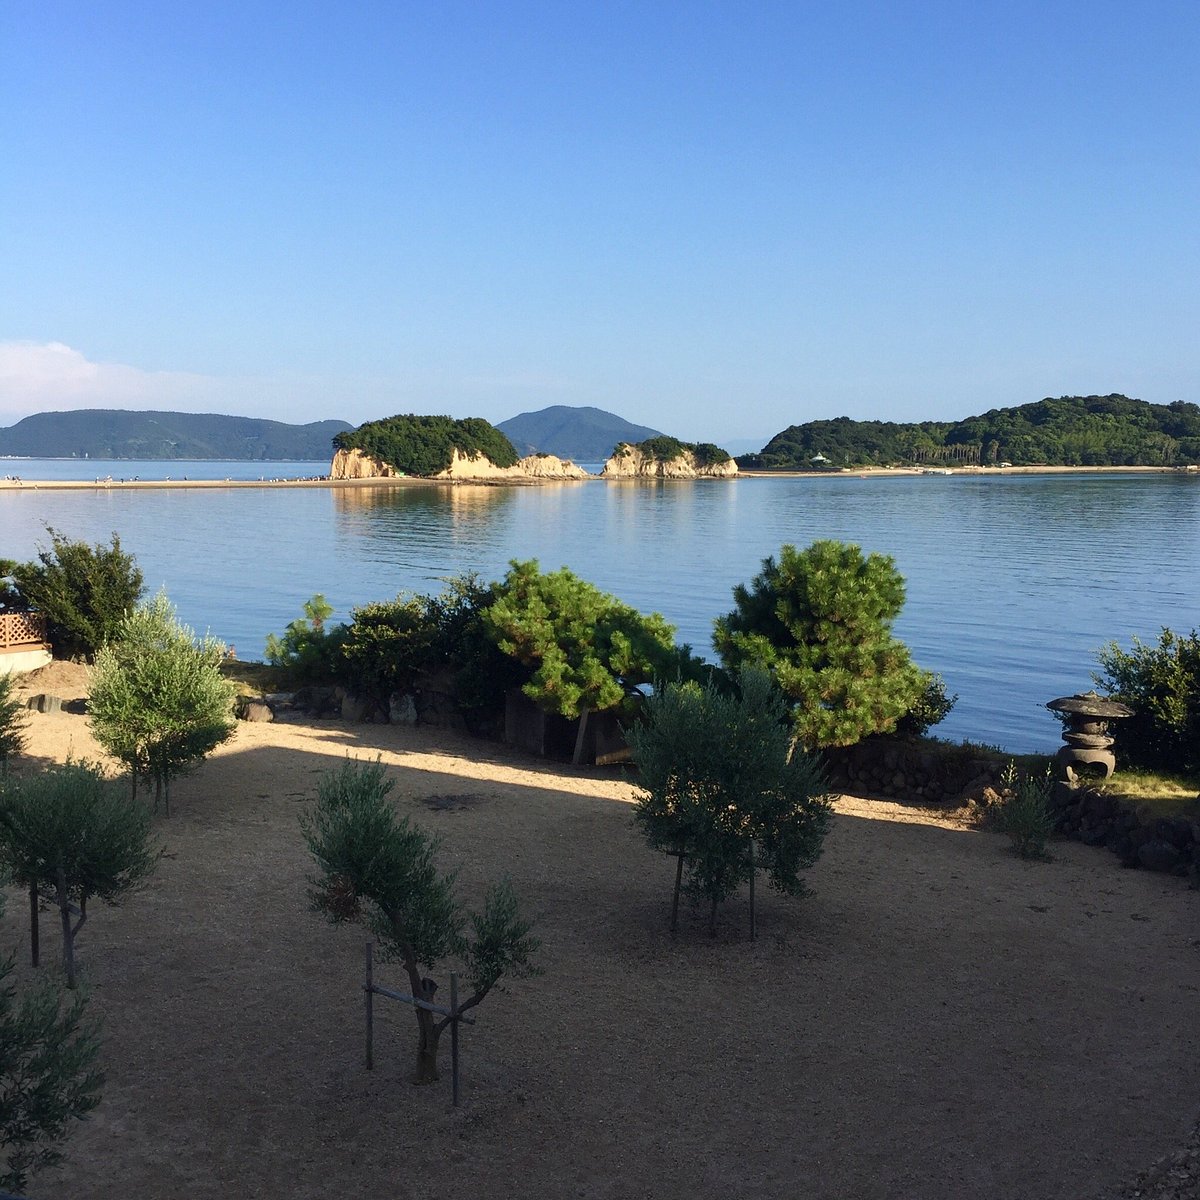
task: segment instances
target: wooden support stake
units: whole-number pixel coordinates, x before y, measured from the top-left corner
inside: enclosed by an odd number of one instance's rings
[[[677,855],[677,869],[673,894],[671,920],[671,936],[677,935],[679,902],[684,861],[684,854],[680,851]]]
[[[577,766],[581,764],[582,759],[589,713],[589,709],[585,706],[581,712],[572,763]]]
[[[31,964],[35,968],[39,966],[39,894],[36,880],[30,883],[29,897],[30,903]]]
[[[750,940],[755,942],[756,936],[755,905],[755,876],[756,872],[755,855],[755,840],[751,838],[749,843],[750,863],[749,897],[750,915]]]
[[[365,1039],[365,1065],[367,1070],[373,1069],[373,999],[374,995],[373,972],[373,943],[367,941],[365,948],[365,980],[364,984],[365,1000],[366,1032]]]
[[[459,1106],[459,1042],[458,993],[458,977],[456,972],[450,973],[451,1042],[452,1068],[452,1100],[453,1106]]]

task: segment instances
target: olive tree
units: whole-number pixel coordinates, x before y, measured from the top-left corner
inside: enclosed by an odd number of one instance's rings
[[[314,906],[334,921],[362,920],[379,939],[383,957],[404,967],[414,998],[431,1001],[437,985],[429,975],[441,960],[452,955],[463,963],[472,994],[457,1008],[460,1013],[477,1006],[505,978],[521,978],[539,973],[531,960],[539,945],[528,921],[521,918],[513,889],[506,880],[490,887],[480,912],[467,912],[455,895],[456,874],[440,872],[435,860],[439,842],[397,814],[388,798],[393,785],[380,762],[349,762],[319,780],[316,809],[302,820],[302,832],[319,871],[310,893]],[[439,1038],[451,1019],[413,1005],[419,1032],[414,1084],[436,1082]]]
[[[800,872],[814,864],[820,854],[831,814],[819,763],[792,744],[788,707],[766,670],[747,668],[738,675],[733,692],[693,682],[667,684],[646,701],[643,721],[626,730],[640,784],[634,818],[650,845],[677,858],[671,930],[675,930],[681,884],[692,896],[709,901],[709,932],[714,933],[718,905],[736,892],[760,868],[767,871],[770,884],[785,895],[801,895],[806,890]]]
[[[118,626],[116,638],[98,653],[91,677],[89,712],[94,734],[104,748],[131,769],[132,793],[136,795],[139,775],[154,781],[156,810],[161,800],[169,813],[169,784],[234,734],[235,686],[221,674],[221,664],[227,648],[211,636],[198,641],[192,630],[178,622],[175,609],[161,592],[128,615]]]
[[[156,866],[160,851],[151,843],[148,810],[105,779],[99,768],[83,761],[53,767],[20,780],[10,776],[0,791],[0,862],[14,881],[29,888],[31,911],[31,945],[35,966],[37,962],[37,914],[39,897],[48,896],[59,910],[63,937],[63,961],[68,987],[76,986],[74,941],[88,918],[88,903],[93,897],[113,905],[141,886]]]
[[[78,994],[65,1005],[49,982],[19,993],[10,977],[14,966],[12,955],[0,960],[0,1153],[3,1157],[0,1187],[14,1191],[23,1190],[31,1174],[62,1161],[60,1146],[74,1120],[81,1119],[99,1103],[103,1076],[96,1066],[100,1043],[95,1023],[85,1019],[86,999]]]
[[[866,556],[858,546],[828,540],[815,542],[803,552],[785,543],[777,559],[769,556],[749,586],[739,585],[734,589],[734,610],[715,621],[714,645],[727,669],[753,664],[769,669],[791,705],[796,739],[807,748],[851,745],[868,735],[889,732],[921,701],[931,677],[914,664],[905,645],[893,636],[890,627],[904,604],[905,584],[891,557],[873,553]]]
[[[0,673],[0,779],[7,774],[9,760],[21,753],[25,745],[24,732],[24,709],[14,692],[14,678],[12,673]]]

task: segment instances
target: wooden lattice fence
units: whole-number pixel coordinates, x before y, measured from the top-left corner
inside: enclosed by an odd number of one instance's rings
[[[42,614],[33,612],[21,611],[0,614],[0,651],[23,649],[48,645],[46,619]]]

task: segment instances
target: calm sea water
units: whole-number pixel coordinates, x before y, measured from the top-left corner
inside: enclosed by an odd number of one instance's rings
[[[938,733],[998,744],[1014,752],[1051,749],[1058,743],[1058,723],[1042,708],[1046,700],[1089,687],[1096,648],[1109,640],[1154,639],[1163,625],[1186,631],[1200,624],[1200,479],[1178,475],[1011,476],[984,478],[956,475],[885,478],[820,478],[608,484],[599,481],[514,488],[465,486],[175,491],[0,491],[0,557],[29,559],[51,525],[72,537],[97,542],[115,531],[140,562],[150,589],[165,588],[187,623],[236,644],[240,658],[260,657],[267,632],[282,630],[314,592],[323,592],[344,618],[352,606],[407,590],[436,591],[442,579],[465,570],[499,578],[510,559],[537,557],[547,570],[564,565],[640,609],[660,611],[678,627],[680,639],[709,655],[712,619],[731,608],[731,587],[748,580],[780,545],[836,537],[893,556],[907,583],[907,602],[896,628],[922,666],[940,672],[960,702]],[[130,477],[255,478],[322,474],[327,464],[113,464],[92,464],[88,473]],[[0,469],[33,480],[42,464],[9,460]]]

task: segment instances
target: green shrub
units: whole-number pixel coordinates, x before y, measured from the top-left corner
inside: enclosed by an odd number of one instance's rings
[[[496,587],[494,600],[481,614],[486,629],[499,649],[532,671],[522,691],[546,711],[577,719],[585,709],[600,710],[619,707],[642,685],[658,677],[671,678],[678,661],[673,628],[659,613],[644,615],[565,569],[543,574],[536,560],[513,562],[507,575]]]
[[[143,577],[132,556],[122,551],[118,535],[114,532],[111,545],[92,545],[72,540],[47,525],[52,547],[40,551],[35,562],[2,564],[12,581],[7,590],[7,597],[42,613],[47,619],[49,637],[58,657],[92,659],[104,643],[115,637],[120,623],[134,608],[143,593]]]
[[[787,704],[765,670],[748,668],[739,675],[735,694],[692,682],[663,685],[644,704],[644,720],[626,731],[638,772],[639,791],[635,818],[651,847],[678,856],[684,885],[691,894],[710,901],[710,932],[714,930],[716,907],[750,878],[752,844],[755,866],[767,869],[771,884],[785,894],[798,895],[805,889],[799,873],[818,859],[830,819],[830,809],[817,760],[792,747]]]
[[[15,685],[13,674],[5,672],[0,675],[0,778],[7,773],[9,761],[23,750],[25,742],[23,730],[25,721],[24,708],[14,693]]]
[[[1052,801],[1054,786],[1053,773],[1048,769],[1042,776],[1019,772],[1012,761],[1003,776],[1004,794],[996,805],[992,818],[995,828],[1009,837],[1015,851],[1024,859],[1045,859],[1049,857],[1046,847],[1055,825]]]
[[[925,672],[924,676],[925,682],[923,691],[911,708],[897,723],[895,731],[896,736],[915,740],[926,736],[929,729],[943,721],[952,710],[958,698],[957,694],[951,696],[947,694],[944,680],[939,674]]]
[[[391,601],[372,602],[352,610],[352,621],[345,631],[337,668],[338,679],[352,692],[372,705],[379,716],[386,717],[391,696],[398,691],[411,689],[417,676],[436,660],[439,628],[434,602],[427,596],[401,594]]]
[[[269,664],[285,671],[292,684],[326,683],[336,677],[346,633],[346,625],[325,626],[334,609],[319,592],[304,604],[302,617],[290,623],[281,637],[270,633],[267,638],[264,657]]]
[[[1200,637],[1195,629],[1186,637],[1164,627],[1157,644],[1147,644],[1134,637],[1131,651],[1125,652],[1113,641],[1096,652],[1103,672],[1094,676],[1097,684],[1134,710],[1135,716],[1115,722],[1118,755],[1123,762],[1152,769],[1188,774],[1200,772]]]
[[[746,664],[769,668],[792,706],[795,736],[808,749],[851,745],[869,735],[894,731],[899,720],[919,703],[928,677],[913,664],[906,646],[891,635],[891,625],[904,604],[904,582],[890,557],[877,554],[864,555],[860,547],[825,539],[802,551],[784,544],[778,559],[768,557],[750,585],[734,587],[735,610],[716,621],[713,641],[725,667],[732,670]]]

